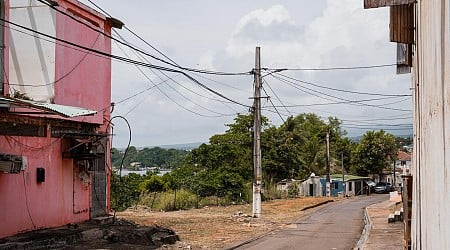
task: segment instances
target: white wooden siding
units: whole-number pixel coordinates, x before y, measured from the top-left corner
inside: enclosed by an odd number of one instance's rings
[[[449,0],[419,0],[417,4],[417,26],[416,49],[414,61],[414,90],[415,148],[413,170],[414,181],[413,196],[412,241],[413,249],[450,249],[450,137],[450,48],[449,27]]]

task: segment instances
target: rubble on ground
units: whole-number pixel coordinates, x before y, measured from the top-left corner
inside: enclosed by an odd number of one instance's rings
[[[87,249],[100,247],[104,249],[156,249],[177,243],[179,239],[178,235],[171,229],[156,225],[150,226],[141,226],[129,221],[120,219],[111,222],[103,223],[95,222],[91,221],[78,224],[69,224],[64,227],[37,230],[17,235],[2,239],[0,243],[0,250],[5,249]]]

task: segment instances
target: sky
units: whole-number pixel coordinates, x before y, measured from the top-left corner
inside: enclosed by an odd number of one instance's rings
[[[91,0],[109,14],[123,22],[127,28],[140,36],[146,44],[125,29],[114,31],[114,37],[121,37],[130,44],[167,61],[165,57],[153,49],[150,45],[181,66],[219,72],[250,72],[255,66],[255,47],[261,47],[261,64],[263,68],[314,69],[396,64],[396,44],[389,42],[389,8],[363,10],[363,0],[319,0],[313,1],[229,0],[225,1],[197,0],[145,1]],[[227,124],[232,123],[237,113],[246,114],[253,102],[253,75],[227,76],[211,75],[186,72],[201,84],[240,104],[232,103],[198,85],[181,74],[168,72],[161,72],[120,62],[113,61],[112,76],[112,99],[116,104],[112,115],[124,116],[129,122],[132,130],[132,145],[141,147],[199,142],[207,142],[212,135],[225,132]],[[377,68],[346,70],[288,70],[271,74],[267,71],[263,72],[263,87],[262,96],[269,97],[262,99],[262,114],[268,117],[272,124],[278,126],[290,115],[294,116],[301,113],[314,113],[325,119],[332,115],[341,120],[349,136],[359,136],[367,129],[378,129],[382,126],[393,134],[410,134],[411,114],[411,97],[386,95],[411,95],[411,74],[397,75],[395,66]],[[113,54],[166,67],[173,67],[156,60],[138,55],[130,49],[113,42]],[[128,141],[128,129],[124,121],[117,119],[114,123],[113,147],[125,147]],[[96,9],[88,0],[81,1]]]

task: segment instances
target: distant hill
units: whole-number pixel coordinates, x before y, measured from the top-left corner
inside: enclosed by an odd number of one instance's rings
[[[348,137],[351,141],[355,142],[359,142],[361,140],[362,136],[361,134],[360,136]],[[395,135],[394,133],[394,136],[401,138],[413,138],[413,134],[405,135]]]
[[[196,142],[194,143],[179,144],[165,145],[147,146],[141,147],[137,147],[138,150],[140,150],[144,148],[150,148],[159,147],[165,149],[170,149],[187,150],[191,150],[199,147],[204,142]]]

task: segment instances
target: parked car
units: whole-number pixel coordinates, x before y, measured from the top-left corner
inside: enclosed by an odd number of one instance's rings
[[[377,183],[374,189],[375,193],[388,193],[395,190],[391,183],[382,182],[378,182],[380,183]]]
[[[375,192],[375,188],[376,184],[373,180],[367,180],[366,183],[369,189],[370,189],[370,193],[374,193]]]

